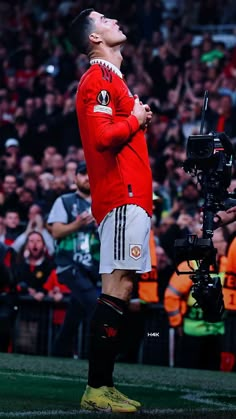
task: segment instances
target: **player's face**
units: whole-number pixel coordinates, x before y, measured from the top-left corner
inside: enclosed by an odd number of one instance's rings
[[[125,34],[121,31],[119,26],[117,20],[108,18],[101,14],[95,11],[92,11],[89,17],[93,19],[95,25],[95,29],[93,33],[97,35],[101,40],[103,43],[107,45],[112,47],[113,46],[119,45],[125,42],[126,38]]]

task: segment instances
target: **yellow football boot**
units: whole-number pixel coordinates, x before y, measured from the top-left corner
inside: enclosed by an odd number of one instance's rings
[[[83,409],[96,411],[109,412],[125,412],[129,413],[137,411],[136,407],[128,402],[124,399],[118,398],[117,394],[108,390],[108,387],[104,386],[98,388],[94,388],[87,386],[81,400],[81,408]]]
[[[118,400],[125,401],[130,404],[136,407],[136,408],[140,408],[141,407],[141,403],[135,400],[130,399],[130,398],[122,393],[114,387],[107,387],[110,393],[114,396],[116,396]]]

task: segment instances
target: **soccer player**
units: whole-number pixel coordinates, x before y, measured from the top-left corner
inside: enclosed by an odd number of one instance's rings
[[[145,130],[152,117],[152,113],[148,105],[142,104],[129,90],[120,71],[122,60],[121,48],[126,38],[115,19],[111,19],[91,9],[87,9],[74,19],[71,26],[71,38],[79,51],[88,55],[91,65],[80,81],[76,97],[76,107],[80,131],[90,182],[92,201],[92,212],[97,222],[101,244],[100,253],[100,272],[102,276],[102,293],[98,299],[91,325],[88,384],[81,401],[81,407],[90,410],[100,410],[116,412],[134,412],[140,407],[140,403],[130,399],[121,393],[114,387],[113,378],[114,361],[119,350],[120,332],[125,322],[128,302],[133,288],[133,279],[136,272],[147,272],[151,270],[149,246],[149,239],[152,209],[152,178],[145,137]]]

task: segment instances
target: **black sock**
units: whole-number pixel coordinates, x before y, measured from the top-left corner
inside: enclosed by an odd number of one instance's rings
[[[104,294],[101,294],[96,307],[91,323],[91,329],[89,355],[89,366],[88,385],[95,388],[106,386],[113,387],[113,374],[114,364],[116,356],[119,351],[120,337],[120,330],[124,321],[127,308],[127,304],[126,302],[115,297]]]

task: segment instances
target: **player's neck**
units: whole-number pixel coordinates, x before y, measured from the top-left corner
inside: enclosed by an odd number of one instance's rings
[[[94,60],[99,59],[104,60],[109,62],[115,66],[119,69],[120,69],[123,58],[121,54],[120,47],[118,49],[117,47],[115,48],[103,49],[102,51],[100,50],[95,51],[89,56],[90,60]]]

